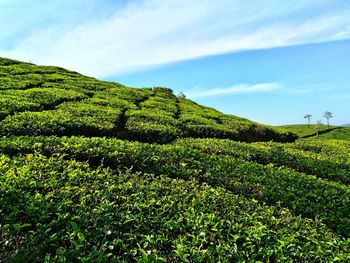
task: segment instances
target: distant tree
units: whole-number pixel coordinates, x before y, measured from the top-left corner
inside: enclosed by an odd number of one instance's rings
[[[321,128],[322,125],[323,127],[323,124],[321,120],[318,120],[315,127],[317,137],[318,135],[319,137],[319,132]]]
[[[180,98],[178,99],[182,98],[186,98],[185,94],[182,92],[180,92],[177,96],[177,98]]]
[[[332,114],[332,112],[328,111],[324,112],[324,115],[322,115],[326,118],[328,127],[329,127],[329,119],[333,117]]]
[[[313,116],[309,114],[307,114],[303,117],[308,120],[308,125],[310,125],[310,118]]]

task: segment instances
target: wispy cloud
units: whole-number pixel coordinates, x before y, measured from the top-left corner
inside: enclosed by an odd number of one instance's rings
[[[204,90],[195,89],[191,91],[186,93],[186,96],[190,98],[211,97],[217,96],[232,95],[248,93],[263,93],[270,92],[283,89],[282,85],[278,83],[260,83],[256,84],[239,84],[224,88],[216,88],[212,89]]]
[[[80,14],[78,22],[71,19],[57,19],[59,23],[52,22],[31,28],[23,37],[13,36],[14,45],[0,45],[0,55],[45,64],[54,64],[77,70],[83,73],[100,77],[119,74],[150,66],[216,54],[252,49],[259,49],[328,41],[350,38],[350,5],[344,4],[337,7],[328,0],[289,1],[285,3],[273,0],[268,1],[220,0],[214,2],[209,0],[198,1],[194,0],[179,1],[175,0],[146,0],[133,2],[126,5],[116,7],[105,16],[91,17],[91,21],[84,20]],[[64,7],[70,0],[55,1],[55,13],[67,13]],[[10,25],[12,21],[4,21],[1,29],[7,37],[11,35],[6,25]],[[80,8],[69,8],[72,18]],[[39,5],[40,16],[44,22],[43,6]],[[20,32],[20,25],[16,25],[17,31]],[[48,11],[47,19],[52,15]],[[312,14],[317,8],[317,15]],[[62,21],[69,21],[65,25]],[[36,16],[32,12],[31,17]],[[82,6],[84,1],[79,2]],[[63,3],[61,7],[58,3]]]

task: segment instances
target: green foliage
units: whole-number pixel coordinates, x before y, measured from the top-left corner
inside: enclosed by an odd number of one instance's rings
[[[91,104],[99,106],[105,106],[115,108],[124,109],[122,110],[131,109],[137,109],[136,105],[133,104],[126,100],[115,98],[117,97],[109,97],[101,95],[99,97],[98,95],[94,97],[83,101],[86,103]]]
[[[87,116],[77,116],[76,114],[61,110],[57,110],[53,111],[31,112],[24,112],[8,117],[1,122],[0,129],[0,135],[57,135],[61,136],[66,135],[104,136],[111,136],[115,127],[115,124],[95,117]]]
[[[297,138],[290,134],[276,131],[268,127],[238,117],[223,114],[211,108],[202,106],[184,98],[176,98],[171,89],[159,87],[136,89],[126,87],[116,83],[101,81],[70,71],[56,67],[44,67],[3,59],[0,65],[0,119],[6,119],[0,125],[0,134],[7,135],[15,134],[20,135],[39,134],[52,135],[67,135],[112,136],[145,142],[158,143],[168,143],[179,137],[191,137],[200,138],[204,137],[225,138],[242,141],[292,141]],[[67,111],[67,117],[60,121],[62,111]],[[112,131],[111,124],[117,124],[116,132]],[[71,127],[75,127],[75,131],[68,131]],[[32,124],[38,120],[41,124]],[[43,122],[45,117],[47,117],[47,123]],[[65,102],[80,102],[75,104]],[[114,112],[112,108],[120,110]],[[82,131],[85,129],[92,129],[89,131]]]
[[[343,140],[350,141],[350,128],[348,127],[342,127],[344,128],[339,128],[330,130],[329,132],[325,133],[319,135],[319,139],[325,140],[334,139],[339,140]]]
[[[181,135],[180,130],[174,126],[166,124],[161,124],[166,122],[166,118],[160,118],[155,122],[148,120],[144,120],[137,118],[129,118],[126,124],[127,134],[127,138],[131,140],[135,140],[143,142],[167,143],[172,142]]]
[[[61,110],[78,117],[79,118],[83,118],[87,116],[92,117],[98,122],[108,122],[112,123],[117,124],[120,122],[121,109],[105,106],[96,105],[88,103],[84,103],[86,102],[84,101],[76,103],[77,102],[70,102],[64,103],[58,106],[56,109]]]
[[[340,151],[338,147],[337,150],[338,154],[331,155],[318,152],[307,151],[307,147],[308,143],[303,144],[304,149],[296,149],[295,144],[284,144],[268,142],[269,143],[259,143],[249,144],[237,142],[229,140],[199,139],[188,139],[184,140],[178,140],[176,144],[190,147],[198,149],[206,153],[213,154],[222,154],[244,159],[248,161],[253,161],[262,164],[268,164],[272,163],[279,166],[289,167],[299,172],[302,172],[314,175],[320,178],[340,182],[347,185],[350,185],[350,158],[348,150]],[[322,145],[320,141],[317,146]]]
[[[147,100],[139,104],[142,109],[148,109],[156,111],[161,111],[170,115],[173,116],[177,113],[178,109],[177,107],[176,100],[171,98],[165,98],[157,96],[152,96],[154,97],[151,97]]]
[[[118,172],[100,168],[92,169],[85,163],[64,160],[57,157],[46,157],[36,154],[12,159],[4,155],[0,155],[0,202],[3,215],[0,219],[1,228],[0,237],[0,259],[4,261],[37,262],[47,261],[58,262],[128,262],[132,261],[153,262],[181,262],[256,261],[332,261],[349,259],[348,242],[336,236],[321,223],[294,217],[288,210],[278,207],[268,207],[251,200],[232,194],[221,188],[215,188],[192,181],[177,180],[138,173],[131,173],[126,170]]]
[[[303,124],[298,124],[294,125],[290,125],[278,126],[277,129],[281,131],[285,131],[294,133],[298,135],[299,137],[312,136],[316,135],[317,130],[316,129],[316,124],[305,125]],[[326,126],[322,126],[318,128],[320,132],[332,130],[336,126],[329,126],[331,127]]]
[[[53,88],[51,89],[33,88],[32,89],[20,90],[13,90],[0,93],[6,96],[15,97],[18,99],[20,98],[29,102],[38,104],[42,107],[47,109],[48,108],[52,108],[57,105],[63,102],[68,101],[80,100],[88,97],[81,93],[75,91]]]
[[[111,82],[102,81],[57,67],[46,67],[0,58],[0,262],[320,262],[350,261],[350,203],[350,142],[345,140],[330,140],[325,138],[346,138],[346,134],[338,135],[339,129],[295,142],[298,137],[291,129],[275,128],[223,113],[188,100],[183,96],[176,97],[171,89],[159,87],[135,89]]]
[[[295,134],[283,131],[277,132],[271,128],[258,124],[242,118],[223,114],[213,109],[207,107],[203,107],[193,102],[184,99],[180,99],[179,107],[180,111],[180,120],[183,126],[183,133],[185,137],[206,138],[226,138],[234,140],[249,142],[260,141],[265,141],[290,142],[294,141],[298,138]]]
[[[91,165],[97,165],[102,162],[107,166],[115,169],[124,166],[133,167],[138,171],[165,175],[176,178],[187,179],[195,179],[201,182],[205,182],[213,186],[222,186],[234,193],[243,195],[247,197],[253,197],[270,204],[280,203],[298,215],[300,214],[306,217],[323,220],[327,225],[343,235],[348,236],[350,232],[350,188],[337,182],[321,180],[313,176],[297,172],[284,168],[277,169],[272,165],[267,166],[228,156],[220,156],[212,154],[207,154],[193,148],[177,144],[160,146],[129,142],[111,139],[95,138],[90,139],[77,137],[60,139],[40,137],[38,138],[24,137],[17,139],[1,140],[0,150],[11,155],[17,152],[40,152],[50,154],[66,155],[79,160],[90,161]]]
[[[1,95],[0,100],[0,120],[4,118],[9,115],[16,113],[14,112],[28,111],[32,111],[39,110],[42,108],[40,104],[29,101],[17,96],[11,95]]]
[[[350,142],[343,140],[336,140],[332,139],[328,140],[325,140],[318,138],[315,139],[301,140],[293,144],[290,144],[289,147],[305,151],[310,151],[315,153],[319,153],[330,158],[336,159],[340,162],[346,163],[350,163]]]
[[[137,103],[141,102],[145,100],[151,95],[153,94],[152,90],[150,89],[135,89],[123,87],[114,87],[104,90],[105,91],[100,91],[95,93],[97,97],[101,96],[108,97],[113,97],[125,100],[133,103]]]

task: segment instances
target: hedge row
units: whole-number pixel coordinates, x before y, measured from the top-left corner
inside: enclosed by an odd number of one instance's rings
[[[97,106],[117,108],[127,112],[127,116],[122,118],[122,133],[117,133],[120,137],[134,140],[145,141],[159,143],[168,143],[179,137],[188,137],[201,138],[205,137],[226,138],[242,141],[293,141],[295,137],[275,132],[270,129],[241,118],[225,115],[211,108],[202,106],[183,98],[177,99],[170,89],[157,87],[153,88],[131,89],[116,83],[99,81],[76,73],[52,67],[40,70],[34,65],[26,64],[13,68],[6,66],[0,67],[0,75],[2,70],[5,75],[0,77],[0,89],[7,89],[0,94],[9,99],[0,101],[0,119],[24,111],[39,111],[52,109],[63,102],[84,100],[84,104],[93,104]],[[5,134],[19,134],[19,131],[23,131],[22,135],[30,134],[31,124],[26,127],[17,127],[16,125],[26,125],[24,118],[25,113],[13,119],[22,119],[11,125],[14,129],[12,133],[8,128]],[[18,103],[12,102],[8,100],[15,97],[24,101]],[[109,127],[107,130],[103,127],[104,132],[95,135],[110,134]],[[66,135],[79,134],[75,132],[65,132]],[[54,130],[44,134],[55,135]],[[56,135],[62,135],[62,131],[57,131]],[[58,107],[63,110],[66,104]],[[11,122],[12,117],[4,123]],[[48,112],[37,115],[48,115]],[[49,123],[39,125],[50,126]],[[58,111],[53,111],[50,115],[54,114]],[[80,135],[87,135],[86,131]],[[87,133],[94,135],[93,131]],[[72,112],[72,106],[68,112]],[[77,120],[80,124],[83,120]],[[48,119],[52,120],[53,116]]]
[[[151,89],[137,89],[122,87],[117,87],[119,88],[113,87],[115,88],[110,88],[103,91],[99,91],[95,92],[95,96],[99,96],[116,97],[116,98],[126,100],[133,103],[139,103],[137,102],[145,101],[149,96],[153,95],[153,93]]]
[[[262,164],[267,164],[272,163],[281,166],[289,167],[297,171],[315,175],[317,177],[350,185],[350,164],[344,162],[346,155],[339,159],[339,155],[335,158],[319,153],[310,152],[291,148],[291,144],[265,143],[253,143],[251,144],[236,142],[229,140],[205,139],[181,139],[176,142],[177,145],[181,145],[198,149],[206,153],[213,154],[221,154],[230,155],[234,157],[256,162]]]
[[[309,139],[307,140],[300,140],[294,144],[289,144],[288,147],[295,149],[306,151],[311,151],[316,153],[320,153],[328,158],[337,159],[341,162],[350,164],[350,142],[342,140],[321,140],[315,139],[311,140]]]
[[[0,93],[1,95],[15,97],[19,98],[25,101],[37,104],[44,108],[52,108],[61,103],[67,101],[71,101],[82,100],[88,97],[82,93],[76,91],[54,88],[50,89],[36,88],[21,90],[13,90]]]
[[[120,121],[120,117],[123,109],[106,106],[101,106],[88,103],[83,101],[81,102],[68,102],[60,104],[56,109],[61,110],[68,113],[78,117],[82,118],[87,116],[95,118],[99,122],[109,122],[117,125]]]
[[[250,121],[239,117],[223,114],[211,108],[201,106],[191,101],[184,99],[179,99],[180,119],[184,126],[183,131],[188,137],[201,138],[225,138],[235,140],[248,142],[261,141],[266,141],[291,142],[296,140],[297,136],[291,133],[283,132],[278,132],[273,129]]]
[[[169,143],[182,136],[182,133],[180,123],[176,118],[177,112],[177,100],[170,90],[165,88],[156,87],[152,89],[153,95],[138,104],[139,109],[135,110],[128,110],[125,115],[126,121],[125,127],[127,132],[127,138],[131,140],[135,140],[143,142]]]
[[[25,112],[10,116],[3,120],[0,124],[0,135],[4,136],[13,135],[56,135],[60,136],[69,135],[102,136],[114,136],[116,127],[115,123],[94,117],[88,116],[78,116],[77,114],[61,110],[51,110],[53,111],[29,112]],[[118,119],[117,115],[114,119]]]
[[[141,109],[149,109],[157,112],[160,111],[161,111],[172,116],[176,116],[174,115],[176,114],[178,109],[177,110],[176,100],[172,99],[167,99],[157,96],[152,96],[147,100],[141,103],[140,104]]]
[[[179,128],[179,122],[173,117],[171,112],[158,110],[156,112],[154,109],[142,106],[143,109],[139,110],[130,110],[126,112],[126,126],[125,126],[128,135],[128,139],[144,142],[169,143],[173,141],[181,136],[181,131]]]
[[[105,106],[114,108],[125,109],[125,110],[130,109],[137,109],[136,105],[126,100],[120,99],[116,97],[109,97],[101,95],[98,96],[98,95],[91,98],[83,101],[86,103],[87,103],[99,106]]]
[[[143,174],[132,174],[128,171],[116,172],[100,168],[92,170],[87,164],[55,157],[49,158],[36,154],[13,159],[0,154],[0,204],[2,215],[0,219],[0,261],[33,262],[191,262],[239,262],[243,261],[278,262],[292,261],[303,262],[346,261],[350,259],[349,242],[335,235],[321,223],[295,217],[286,209],[261,205],[254,201],[232,194],[221,188],[215,188],[192,181],[175,180]]]
[[[4,118],[9,115],[13,114],[16,112],[28,111],[32,111],[41,110],[42,109],[41,105],[37,103],[31,102],[20,97],[12,95],[4,95],[0,94],[0,120]]]
[[[177,178],[188,179],[195,178],[201,182],[205,182],[213,186],[222,186],[234,193],[256,198],[269,204],[275,204],[280,203],[291,210],[296,215],[301,215],[309,218],[321,220],[334,230],[343,235],[349,237],[350,229],[350,190],[347,186],[334,182],[325,181],[315,177],[284,168],[277,168],[272,165],[265,166],[228,156],[221,156],[206,154],[194,148],[177,145],[152,145],[122,141],[113,139],[95,138],[82,138],[74,137],[70,138],[44,137],[13,137],[2,139],[0,145],[1,151],[10,154],[36,151],[48,154],[66,154],[71,158],[89,162],[98,166],[101,162],[110,167],[115,168],[127,166],[143,172],[161,174]]]

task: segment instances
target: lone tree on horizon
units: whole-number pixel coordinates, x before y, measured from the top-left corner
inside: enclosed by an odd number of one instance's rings
[[[329,127],[329,119],[333,117],[332,112],[328,111],[324,112],[324,117],[326,118],[328,127]]]
[[[303,117],[308,120],[308,125],[310,125],[310,118],[313,116],[309,114],[307,114]]]

